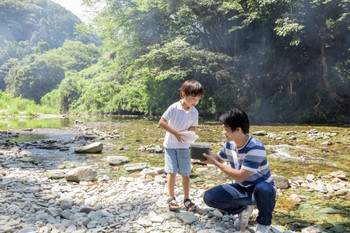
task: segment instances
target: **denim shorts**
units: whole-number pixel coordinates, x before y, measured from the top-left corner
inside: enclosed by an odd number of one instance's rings
[[[168,173],[178,173],[183,176],[187,176],[191,175],[191,164],[190,153],[190,149],[186,148],[176,149],[172,149],[166,148],[165,151],[165,172]]]

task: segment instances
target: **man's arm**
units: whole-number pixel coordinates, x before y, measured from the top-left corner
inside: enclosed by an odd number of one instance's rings
[[[251,176],[254,172],[249,171],[244,169],[237,170],[223,164],[223,160],[220,159],[217,154],[212,154],[208,155],[204,153],[203,155],[208,159],[204,161],[200,161],[203,163],[210,164],[212,164],[216,166],[231,178],[241,183],[243,182]]]

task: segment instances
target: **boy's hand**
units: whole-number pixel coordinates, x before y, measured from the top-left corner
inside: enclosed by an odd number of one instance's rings
[[[178,142],[183,143],[184,142],[184,138],[182,138],[186,136],[183,134],[182,133],[183,130],[179,130],[175,132],[174,135],[174,136],[177,138]]]

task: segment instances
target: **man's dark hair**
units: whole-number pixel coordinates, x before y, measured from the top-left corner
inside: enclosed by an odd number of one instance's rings
[[[181,93],[184,92],[186,96],[190,96],[188,95],[195,96],[202,96],[203,94],[203,88],[201,84],[198,81],[194,80],[188,80],[184,82],[181,88],[181,92],[180,93],[181,97],[182,97]]]
[[[226,126],[230,127],[232,129],[230,130],[235,130],[237,128],[241,128],[244,133],[247,134],[249,133],[249,126],[250,128],[249,120],[247,114],[243,111],[239,109],[235,108],[232,109],[225,113],[220,116],[219,121]]]

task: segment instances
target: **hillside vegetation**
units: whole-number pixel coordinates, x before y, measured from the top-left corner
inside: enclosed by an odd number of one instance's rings
[[[52,42],[37,42],[35,56],[22,56],[20,62],[9,58],[0,69],[8,77],[4,78],[7,92],[33,99],[60,112],[101,113],[137,113],[151,115],[161,115],[169,105],[180,98],[179,89],[184,80],[195,79],[203,84],[205,92],[198,106],[201,116],[215,117],[233,106],[246,110],[254,122],[350,122],[350,26],[349,1],[335,0],[320,1],[316,0],[304,1],[274,0],[266,1],[244,0],[208,0],[204,1],[186,0],[151,0],[147,1],[135,0],[84,0],[85,5],[96,15],[90,27],[80,26],[85,29],[92,28],[103,41],[102,45],[95,43],[99,47],[71,43],[64,46],[81,47],[81,50],[71,50],[92,59],[77,59],[76,55],[63,52],[68,56],[75,57],[71,63],[66,61],[70,58],[48,60],[66,49],[49,51],[54,48]],[[43,84],[46,80],[53,84],[49,89],[39,92],[34,97],[26,93],[26,87],[38,81]],[[23,1],[38,5],[27,11],[33,11],[46,1],[29,1]],[[73,40],[79,40],[86,45],[84,34],[77,34]],[[54,35],[55,31],[45,31],[50,35]],[[43,73],[40,67],[47,67]]]
[[[96,62],[100,54],[96,46],[100,44],[98,37],[90,33],[82,33],[76,29],[82,24],[80,19],[59,5],[47,0],[28,0],[24,1],[10,0],[0,1],[0,90],[10,93],[15,97],[21,97],[33,100],[38,104],[43,96],[57,87],[57,86],[65,76],[65,72],[70,71],[75,72],[83,69]]]

